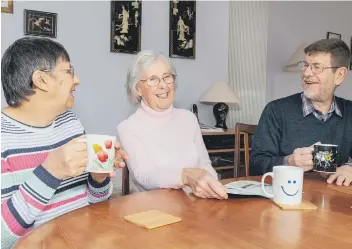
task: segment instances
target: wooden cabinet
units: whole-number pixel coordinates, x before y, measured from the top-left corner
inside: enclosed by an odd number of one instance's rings
[[[227,131],[221,132],[202,132],[203,139],[206,147],[207,148],[212,165],[217,172],[220,179],[232,178],[234,174],[235,156],[235,129],[228,129]]]
[[[229,129],[223,132],[210,132],[202,131],[203,140],[207,149],[212,165],[217,172],[220,179],[232,178],[234,177],[235,163],[235,129]],[[244,171],[244,156],[243,135],[241,132],[240,145],[240,158],[239,175],[243,175]]]

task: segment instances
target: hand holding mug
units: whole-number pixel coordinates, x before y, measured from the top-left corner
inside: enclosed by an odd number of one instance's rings
[[[304,171],[308,171],[313,169],[313,163],[312,148],[310,147],[302,147],[304,148],[299,148],[295,149],[292,155],[290,155],[288,159],[289,165],[299,167],[303,169]]]
[[[320,145],[321,143],[322,142],[318,142],[308,147],[304,147],[295,149],[293,154],[289,156],[288,160],[288,164],[291,166],[294,166],[302,168],[304,171],[308,171],[312,170],[314,165],[313,159],[314,155],[313,157],[314,146],[316,145]]]
[[[46,160],[43,164],[43,167],[56,178],[61,179],[78,176],[82,174],[84,171],[88,162],[88,157],[87,148],[85,140],[85,136],[81,136],[72,140],[66,144],[55,150],[50,152]]]
[[[128,160],[128,156],[123,150],[118,142],[116,142],[114,146],[115,148],[115,157],[114,164],[115,168],[122,168],[126,166],[125,161]]]

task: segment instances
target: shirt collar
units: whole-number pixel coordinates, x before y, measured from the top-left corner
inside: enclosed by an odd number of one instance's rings
[[[303,116],[305,117],[315,111],[317,111],[313,105],[310,99],[308,99],[302,92],[301,96],[302,100],[302,104]],[[329,113],[335,112],[338,116],[342,117],[343,116],[340,109],[337,104],[335,96],[334,95],[332,103],[328,112]]]

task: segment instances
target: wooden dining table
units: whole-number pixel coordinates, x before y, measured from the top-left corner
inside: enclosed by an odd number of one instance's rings
[[[303,199],[312,203],[317,206],[316,210],[283,211],[269,199],[260,197],[232,197],[226,200],[206,199],[201,199],[181,190],[172,190],[162,189],[128,195],[88,206],[56,218],[40,226],[19,240],[15,249],[130,249],[134,248],[149,249],[183,249],[187,248],[202,249],[224,249],[228,248],[261,249],[321,249],[325,248],[352,249],[352,186],[348,187],[327,184],[326,180],[316,174],[305,174]],[[148,210],[158,210],[182,218],[180,222],[150,230],[125,221],[124,216]],[[222,181],[226,183],[240,179],[260,181],[260,177],[246,177],[248,178],[230,179]]]

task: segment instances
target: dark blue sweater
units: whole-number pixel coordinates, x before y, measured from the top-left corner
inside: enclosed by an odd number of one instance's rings
[[[336,97],[337,104],[341,111],[343,117],[339,116],[334,112],[330,118],[325,122],[319,120],[312,113],[305,117],[303,116],[301,92],[281,99],[275,100],[267,104],[261,116],[252,144],[252,148],[250,162],[250,175],[261,175],[272,170],[274,166],[283,165],[283,158],[288,155],[292,154],[295,148],[308,147],[317,142],[332,144],[336,144],[339,146],[338,150],[338,167],[347,162],[352,155],[352,101]]]

